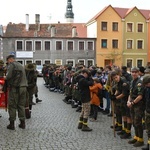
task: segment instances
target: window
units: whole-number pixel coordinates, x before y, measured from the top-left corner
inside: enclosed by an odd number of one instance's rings
[[[143,62],[143,60],[137,60],[137,67],[141,67]]]
[[[93,50],[94,48],[93,42],[88,42],[88,50]]]
[[[68,50],[73,50],[73,41],[68,41]]]
[[[62,50],[62,41],[56,41],[56,50]]]
[[[84,50],[84,43],[85,42],[81,41],[79,43],[79,50]]]
[[[87,67],[93,66],[94,64],[94,60],[88,60],[87,63]]]
[[[81,65],[85,65],[85,60],[78,60],[79,64]]]
[[[127,66],[126,64],[127,68],[132,68],[132,59],[128,59],[127,62]]]
[[[75,65],[75,60],[68,59],[67,61],[66,59],[66,64],[73,66]]]
[[[37,60],[35,61],[36,65],[42,65],[41,60]]]
[[[22,51],[23,49],[23,41],[17,41],[17,49],[18,51]]]
[[[45,51],[46,50],[50,50],[50,41],[45,41],[44,46]]]
[[[127,23],[127,32],[132,32],[134,30],[132,29],[133,27],[132,23]]]
[[[127,40],[127,49],[132,49],[132,40]]]
[[[114,31],[118,31],[118,23],[117,22],[113,22],[112,25],[112,30]]]
[[[33,63],[33,61],[31,60],[26,60],[26,64]]]
[[[114,48],[118,48],[118,40],[112,40],[112,47]]]
[[[142,49],[143,47],[143,41],[142,40],[138,40],[137,43],[137,49]]]
[[[102,39],[101,42],[101,48],[107,48],[107,40],[106,39]]]
[[[32,41],[26,41],[26,51],[32,51],[33,49]]]
[[[103,31],[107,31],[107,22],[102,22],[101,25],[101,30]]]
[[[42,49],[41,45],[41,41],[35,41],[35,50],[41,50]]]
[[[138,24],[138,32],[143,32],[143,24]]]
[[[45,64],[50,64],[50,60],[45,60],[45,62],[44,60]]]

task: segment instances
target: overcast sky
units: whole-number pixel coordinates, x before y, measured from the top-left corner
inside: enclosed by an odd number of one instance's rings
[[[29,23],[35,23],[35,14],[40,14],[40,23],[57,23],[59,20],[62,24],[63,23],[65,22],[64,15],[66,11],[67,1],[68,0],[0,0],[0,24],[5,25],[6,25],[10,22],[15,23],[25,23],[26,19],[24,14],[29,14]],[[72,0],[74,17],[74,22],[79,23],[85,23],[87,22],[106,6],[111,5],[114,7],[131,8],[135,6],[140,9],[150,9],[150,0]]]

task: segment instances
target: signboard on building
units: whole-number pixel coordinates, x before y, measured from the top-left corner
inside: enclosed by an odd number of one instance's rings
[[[16,58],[33,58],[33,52],[23,51],[16,51]]]

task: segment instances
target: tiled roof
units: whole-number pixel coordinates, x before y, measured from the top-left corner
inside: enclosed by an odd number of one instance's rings
[[[38,31],[36,31],[36,24],[29,24],[29,31],[26,31],[26,24],[21,24],[23,23],[18,24],[14,24],[10,23],[7,26],[6,33],[5,31],[4,37],[35,37],[36,34],[36,37],[51,37],[51,30],[50,30],[52,26],[55,26],[56,32],[54,37],[59,37],[63,38],[68,37],[72,37],[72,27],[76,27],[77,33],[77,37],[82,38],[86,38],[87,36],[87,29],[85,25],[86,24],[80,23],[66,23],[48,24],[40,24],[40,30]]]
[[[106,7],[105,7],[91,19],[89,20],[87,24],[91,22],[92,22],[98,18],[96,17],[99,17],[108,7],[112,7],[118,14],[122,19],[126,17],[134,8],[135,8],[137,7],[129,8],[125,8],[113,7],[110,5]],[[150,19],[150,10],[145,10],[136,8],[141,12],[141,13],[147,20]]]

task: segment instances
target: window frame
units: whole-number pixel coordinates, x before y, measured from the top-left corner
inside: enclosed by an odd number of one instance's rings
[[[33,40],[25,40],[25,51],[34,51],[33,47],[34,45],[33,44]],[[28,41],[31,42],[32,46],[31,44],[32,50],[27,50],[27,43]]]
[[[22,40],[16,40],[15,43],[15,51],[19,51],[24,51],[24,41]],[[17,42],[20,42],[18,41],[22,42],[22,50],[20,49],[18,50],[17,47]]]
[[[58,51],[62,51],[63,49],[63,40],[56,40],[55,43],[55,50]],[[61,49],[57,49],[57,42],[61,42]]]

